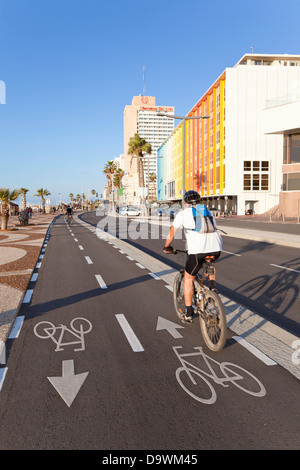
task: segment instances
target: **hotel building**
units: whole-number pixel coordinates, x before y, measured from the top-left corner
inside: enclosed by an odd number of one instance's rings
[[[288,216],[296,215],[300,198],[300,55],[277,55],[245,54],[234,67],[226,69],[193,107],[186,117],[199,116],[209,116],[209,119],[186,120],[185,141],[185,190],[192,189],[198,190],[208,206],[242,215],[250,208],[257,214],[279,212]],[[171,202],[181,200],[182,178],[182,122],[159,148],[158,173],[158,200]]]
[[[147,194],[145,189],[139,187],[138,168],[137,158],[133,158],[128,153],[128,145],[131,137],[138,133],[140,137],[145,138],[148,143],[152,145],[152,153],[150,157],[146,156],[143,159],[145,188],[148,188],[148,174],[155,173],[157,176],[157,151],[160,146],[174,130],[174,120],[164,117],[158,116],[157,112],[165,112],[169,114],[174,114],[174,107],[170,106],[156,106],[154,96],[133,96],[132,104],[125,106],[124,113],[124,134],[125,176],[124,180],[125,194],[125,199],[128,204],[135,204],[140,203]]]

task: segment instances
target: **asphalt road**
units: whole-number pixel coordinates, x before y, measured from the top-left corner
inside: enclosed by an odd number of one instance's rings
[[[245,349],[233,339],[230,330],[226,347],[222,352],[215,354],[207,350],[201,337],[198,322],[186,326],[180,325],[174,314],[172,293],[162,280],[152,277],[148,270],[81,225],[74,223],[70,232],[61,216],[52,225],[51,233],[36,281],[29,286],[34,291],[30,303],[23,304],[19,316],[25,317],[19,336],[8,341],[6,373],[0,393],[0,449],[69,449],[198,451],[204,449],[296,449],[299,445],[299,381],[278,365],[268,365]],[[218,274],[221,269],[221,261],[218,265]]]
[[[261,242],[223,236],[223,252],[221,258],[216,262],[218,286],[220,293],[294,334],[300,337],[300,323],[299,319],[300,303],[300,277],[299,273],[300,259],[300,251],[294,248]],[[149,226],[141,231],[138,218],[128,220],[129,229],[124,230],[124,216],[116,219],[105,226],[106,217],[97,216],[95,212],[84,213],[81,218],[96,227],[99,222],[105,229],[123,237],[128,233],[132,236],[124,238],[126,242],[144,251],[152,256],[177,269],[184,265],[185,261],[184,255],[172,256],[162,253],[162,249],[168,229],[167,227]],[[282,230],[295,234],[299,232],[299,225],[245,221],[238,221],[227,217],[223,223],[223,219],[218,219],[218,226],[233,224],[240,227],[261,230]],[[173,244],[181,249],[185,248],[184,239],[177,239]],[[120,220],[122,225],[119,231]],[[282,268],[287,266],[288,270]]]

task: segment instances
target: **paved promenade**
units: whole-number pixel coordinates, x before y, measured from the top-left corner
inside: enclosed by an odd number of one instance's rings
[[[41,255],[41,251],[48,228],[55,216],[51,214],[46,214],[34,213],[27,226],[21,227],[16,216],[9,217],[8,231],[0,231],[0,341],[5,342],[8,336],[23,299],[38,259]]]

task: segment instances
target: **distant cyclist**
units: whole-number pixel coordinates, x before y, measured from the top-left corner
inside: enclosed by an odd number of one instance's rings
[[[178,229],[183,228],[185,232],[188,254],[187,262],[185,267],[184,282],[185,312],[182,319],[188,322],[193,322],[193,311],[192,302],[194,290],[193,282],[206,257],[210,257],[217,260],[220,256],[222,248],[222,239],[217,230],[214,218],[204,204],[201,204],[201,198],[198,192],[191,190],[185,193],[184,200],[186,207],[177,214],[166,239],[163,251],[166,253],[172,253],[173,249],[171,244]],[[215,274],[209,275],[209,286],[211,290],[216,290]]]
[[[73,210],[70,205],[68,205],[66,210],[66,214],[67,220],[69,224],[72,223]]]

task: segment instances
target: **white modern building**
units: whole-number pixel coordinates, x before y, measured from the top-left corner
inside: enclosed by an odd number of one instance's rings
[[[300,147],[296,136],[300,128],[300,55],[245,54],[235,66],[224,71],[189,112],[186,117],[210,115],[210,119],[187,121],[185,159],[185,189],[197,189],[210,206],[242,215],[250,208],[257,214],[275,211],[282,199],[282,190],[300,191],[300,178],[287,174],[291,172],[300,174],[300,163],[299,154],[295,149]],[[157,152],[163,159],[158,171],[158,186],[159,200],[177,200],[181,199],[182,177],[182,125],[180,124]],[[284,167],[284,142],[289,142],[297,156],[286,162]],[[286,101],[292,96],[292,103]],[[288,204],[286,197],[285,214]],[[286,136],[294,134],[288,140]],[[168,189],[172,187],[172,195]]]

